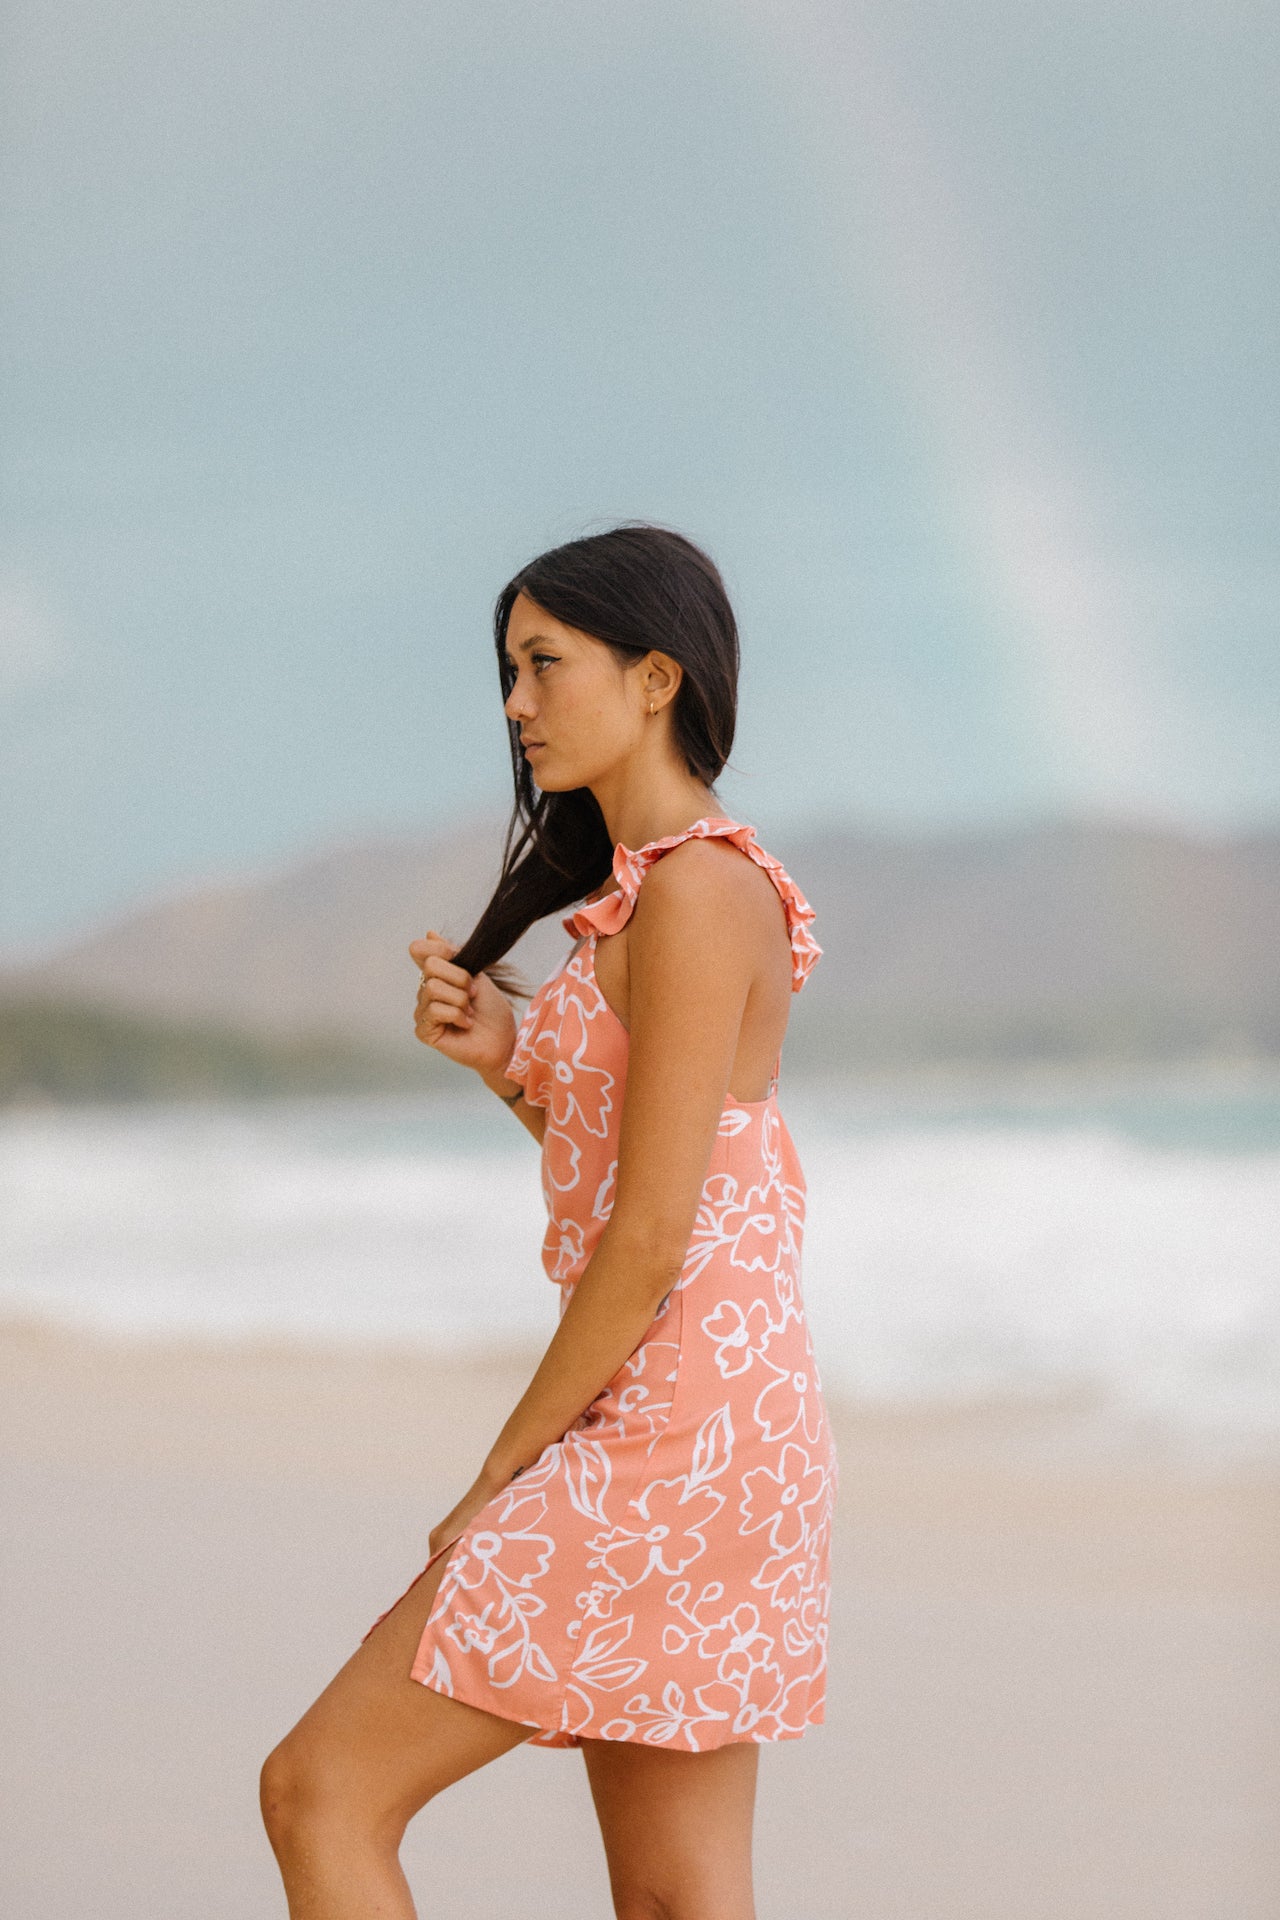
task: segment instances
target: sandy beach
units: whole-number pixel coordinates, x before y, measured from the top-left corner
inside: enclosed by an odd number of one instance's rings
[[[1205,1461],[1148,1440],[1103,1445],[1077,1405],[882,1412],[834,1405],[842,1472],[827,1724],[802,1741],[763,1753],[757,1839],[760,1920],[1274,1920],[1280,1900],[1280,1468],[1259,1460]],[[445,1361],[405,1353],[277,1346],[128,1345],[13,1325],[0,1335],[0,1439],[3,1451],[4,1800],[10,1811],[0,1870],[0,1909],[17,1920],[267,1919],[285,1908],[255,1807],[258,1763],[425,1560],[427,1531],[461,1490],[528,1375],[532,1354]],[[583,1920],[610,1912],[600,1848],[578,1756],[524,1749],[452,1791],[414,1823],[405,1856],[422,1914],[494,1920],[533,1910]]]

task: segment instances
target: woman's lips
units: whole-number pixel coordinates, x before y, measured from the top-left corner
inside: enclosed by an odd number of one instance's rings
[[[546,744],[539,741],[521,742],[526,754],[540,750]]]

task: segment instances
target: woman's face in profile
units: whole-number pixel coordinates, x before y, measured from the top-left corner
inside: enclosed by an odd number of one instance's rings
[[[503,709],[518,729],[534,780],[542,791],[568,791],[592,785],[638,745],[648,716],[647,680],[652,677],[655,659],[651,654],[625,665],[607,645],[582,631],[564,625],[521,592],[512,606],[506,637],[507,658],[517,678]]]

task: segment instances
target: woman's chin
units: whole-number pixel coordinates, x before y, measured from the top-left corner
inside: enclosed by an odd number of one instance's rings
[[[535,784],[541,792],[548,793],[570,791],[583,784],[576,780],[567,780],[557,776],[555,770],[531,766],[532,777]]]
[[[544,749],[536,755],[528,757],[528,764],[534,785],[543,793],[562,793],[582,790],[588,788],[599,764],[593,759],[589,765],[567,765],[562,757],[558,763],[552,762]]]

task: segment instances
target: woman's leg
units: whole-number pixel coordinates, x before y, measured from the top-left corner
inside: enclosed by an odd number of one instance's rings
[[[758,1745],[740,1742],[701,1754],[631,1743],[583,1739],[582,1748],[605,1847],[617,1920],[754,1920],[751,1851]]]
[[[398,1858],[399,1843],[410,1818],[437,1792],[523,1742],[535,1729],[501,1718],[439,1694],[407,1676],[448,1555],[423,1574],[367,1638],[266,1761],[261,1784],[263,1818],[284,1879],[290,1920],[411,1920],[415,1911]]]

